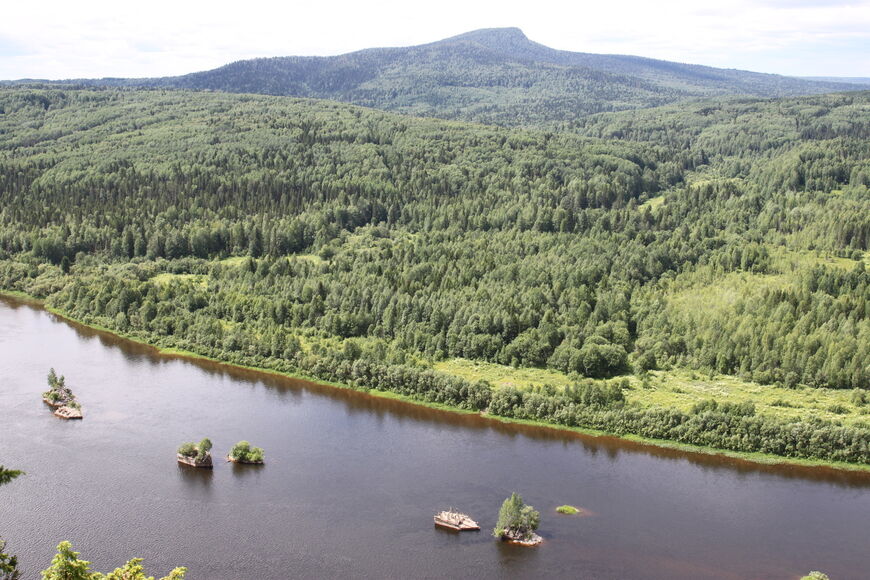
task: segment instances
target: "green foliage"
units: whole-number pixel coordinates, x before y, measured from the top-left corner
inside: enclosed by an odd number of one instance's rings
[[[141,558],[134,558],[129,561],[123,566],[105,575],[96,575],[93,580],[154,580],[154,577],[146,575],[143,567]],[[183,580],[187,570],[185,567],[176,567],[166,576],[159,580]]]
[[[23,471],[17,470],[7,469],[0,465],[0,485],[6,484],[10,482],[24,473]]]
[[[194,458],[199,462],[204,461],[212,447],[212,443],[209,438],[204,438],[199,443],[189,442],[183,444],[178,448],[177,453],[185,457]]]
[[[698,403],[692,407],[691,414],[701,414],[707,412],[728,414],[737,417],[751,417],[755,415],[756,411],[754,403],[750,401],[739,403],[720,403],[713,399],[709,399]]]
[[[249,442],[243,440],[234,445],[231,450],[229,455],[234,459],[241,462],[260,463],[264,461],[264,449],[257,447],[252,447]]]
[[[53,559],[49,568],[41,572],[42,580],[95,580],[97,576],[90,572],[90,562],[79,559],[79,553],[72,550],[72,546],[70,542],[64,541],[57,546],[57,553]]]
[[[806,575],[802,577],[801,580],[830,580],[828,575],[818,571],[813,571]]]
[[[20,570],[18,568],[17,557],[5,552],[7,542],[0,538],[0,580],[20,580],[21,576]]]
[[[568,505],[557,506],[556,511],[559,513],[569,515],[573,515],[578,514],[580,510],[574,506]]]
[[[512,495],[504,501],[500,509],[496,526],[493,531],[493,535],[498,538],[502,538],[507,533],[526,539],[530,539],[539,526],[540,520],[540,513],[530,506],[525,505],[520,495],[512,492]]]
[[[65,541],[58,545],[58,552],[52,561],[51,566],[42,572],[42,580],[154,580],[154,577],[147,577],[141,563],[143,559],[137,558],[132,559],[123,566],[106,575],[90,571],[90,562],[79,559],[79,553],[73,551],[70,543]],[[177,567],[167,576],[160,580],[182,580],[187,570],[183,567]]]
[[[197,456],[198,452],[196,444],[192,442],[188,442],[183,444],[178,448],[177,453],[180,455],[187,457],[193,457]]]
[[[197,461],[203,461],[208,455],[212,447],[212,443],[210,439],[204,437],[196,447],[197,453]]]

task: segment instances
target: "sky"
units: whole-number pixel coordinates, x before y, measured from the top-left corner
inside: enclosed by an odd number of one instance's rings
[[[721,67],[803,76],[837,76],[870,77],[870,0],[581,0],[553,0],[478,2],[471,0],[440,0],[426,3],[409,0],[282,0],[206,1],[194,0],[72,0],[11,1],[0,11],[0,79],[38,78],[49,79],[168,76],[209,69],[238,60],[257,57],[303,55],[332,55],[375,46],[406,46],[431,42],[475,29],[512,26],[521,28],[530,39],[554,48],[582,52],[628,54]]]

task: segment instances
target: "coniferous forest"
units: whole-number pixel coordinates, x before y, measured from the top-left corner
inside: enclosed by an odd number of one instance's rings
[[[556,132],[549,126],[516,129],[403,116],[328,101],[155,89],[109,89],[33,86],[0,88],[0,288],[36,296],[64,314],[150,343],[225,360],[517,419],[526,419],[732,450],[870,464],[870,288],[870,91],[775,99],[727,97],[587,116]],[[670,372],[710,377],[725,376],[783,394],[774,403],[707,397],[688,403],[671,387],[672,400],[655,400]],[[506,386],[448,370],[451,361],[535,372],[561,380]],[[791,394],[837,398],[823,413],[800,410]]]

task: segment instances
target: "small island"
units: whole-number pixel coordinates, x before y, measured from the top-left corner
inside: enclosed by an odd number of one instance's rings
[[[42,393],[43,400],[46,404],[55,409],[53,414],[58,417],[64,419],[83,419],[81,407],[71,389],[66,386],[65,381],[65,377],[62,375],[58,377],[54,368],[51,368],[48,375],[47,380],[49,386],[49,390]]]
[[[179,447],[177,451],[177,461],[182,464],[200,468],[213,468],[211,453],[212,443],[209,438],[204,438],[197,444],[190,442],[184,444]]]
[[[535,533],[540,523],[540,513],[531,506],[526,505],[520,495],[515,492],[503,502],[500,510],[497,524],[493,531],[493,535],[501,540],[525,546],[534,546],[539,544],[544,540],[541,536]]]
[[[581,513],[581,509],[571,505],[563,505],[556,508],[556,512],[566,515],[576,515]]]
[[[234,445],[226,459],[230,462],[242,464],[249,464],[260,465],[264,464],[264,449],[257,447],[252,447],[249,442],[243,440]]]

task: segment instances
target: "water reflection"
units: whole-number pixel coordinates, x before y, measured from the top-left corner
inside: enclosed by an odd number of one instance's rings
[[[512,567],[516,566],[518,560],[532,562],[538,558],[543,546],[547,541],[545,536],[545,541],[541,545],[532,547],[519,545],[503,541],[499,541],[495,542],[498,547],[499,555],[500,559],[505,567]]]
[[[210,489],[214,476],[214,469],[200,468],[177,463],[177,470],[182,481],[188,486],[193,489]]]
[[[263,464],[241,464],[233,462],[229,462],[234,477],[243,478],[256,478],[267,466]]]

